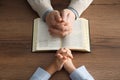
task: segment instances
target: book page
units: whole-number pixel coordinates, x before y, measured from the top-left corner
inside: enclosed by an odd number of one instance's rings
[[[73,29],[71,34],[67,36],[62,39],[62,46],[65,47],[75,50],[83,50],[87,48],[88,46],[89,48],[89,42],[88,44],[89,40],[89,36],[86,36],[86,34],[89,34],[87,28],[88,30],[88,25],[85,24],[88,24],[88,21],[82,18],[83,19],[78,18],[80,19],[77,19],[73,25],[73,28],[71,29]]]
[[[49,33],[47,24],[44,22],[39,18],[36,20],[36,24],[37,24],[39,25],[33,27],[37,27],[37,32],[36,30],[37,35],[36,46],[36,50],[56,50],[60,48],[61,46],[61,39],[56,37],[51,36]]]

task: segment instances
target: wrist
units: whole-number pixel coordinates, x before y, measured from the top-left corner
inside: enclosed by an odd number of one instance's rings
[[[76,68],[72,62],[72,60],[70,58],[64,65],[65,70],[69,73],[72,73]]]
[[[72,66],[66,69],[69,74],[71,73],[76,69],[75,66]]]
[[[49,13],[53,11],[54,10],[47,10],[42,17],[42,19],[45,23],[46,22],[46,18]]]
[[[75,16],[75,21],[78,17],[79,19],[79,14],[78,13],[74,8],[70,7],[66,8],[68,9],[73,12],[73,13]]]
[[[52,64],[49,64],[51,65],[47,67],[46,70],[48,73],[52,75],[57,71],[56,66],[53,62]]]
[[[72,19],[72,20],[76,20],[76,16],[73,11],[69,9],[64,9],[67,11],[68,11],[69,14]]]

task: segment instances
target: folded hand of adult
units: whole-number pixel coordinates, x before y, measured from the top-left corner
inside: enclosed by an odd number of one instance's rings
[[[47,14],[46,19],[46,23],[47,23],[49,27],[49,31],[51,35],[56,36],[63,37],[71,33],[72,28],[69,24],[64,21],[62,17],[60,12],[56,10],[52,11],[51,12]]]

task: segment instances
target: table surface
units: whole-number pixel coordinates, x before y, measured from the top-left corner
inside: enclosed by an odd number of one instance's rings
[[[27,0],[0,0],[0,80],[28,80],[36,69],[39,66],[44,68],[50,64],[54,58],[55,52],[39,53],[33,53],[31,52],[32,44],[32,39],[33,23],[33,19],[38,17],[38,16],[31,8],[27,2]],[[91,53],[87,53],[73,52],[74,57],[73,61],[76,67],[78,67],[82,65],[85,65],[90,73],[91,73],[96,80],[120,80],[120,0],[94,0],[94,1],[90,7],[83,13],[81,17],[87,18],[90,22],[90,26],[91,44],[91,48],[92,52]],[[64,69],[63,69],[52,76],[50,80],[70,80],[69,75]],[[64,8],[69,4],[69,0],[64,0],[64,3],[61,3],[61,0],[52,0],[52,5],[53,5],[55,9],[59,9],[60,10]]]

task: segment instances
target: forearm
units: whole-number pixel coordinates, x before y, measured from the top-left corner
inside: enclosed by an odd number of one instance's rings
[[[44,17],[42,16],[44,15],[46,11],[52,11],[53,9],[51,5],[51,4],[50,0],[27,0],[29,4],[30,4],[34,11],[36,11],[40,17]]]
[[[70,78],[73,80],[94,80],[94,79],[90,73],[89,73],[85,67],[86,66],[82,66],[80,67],[75,70],[70,74]]]
[[[76,70],[76,68],[72,62],[70,58],[64,65],[65,70],[70,74],[75,70]]]
[[[80,17],[81,15],[88,7],[92,2],[94,0],[71,0],[71,1],[68,7],[75,9],[77,13],[76,12],[76,16]]]
[[[51,75],[53,75],[57,70],[54,63],[53,63],[49,65],[45,70]]]
[[[75,70],[76,70],[76,68],[73,63],[71,58],[68,58],[65,64],[64,65],[65,70],[70,74]]]
[[[28,80],[48,80],[51,76],[47,71],[39,67],[33,74],[31,78]]]
[[[37,68],[37,69],[33,74],[29,80],[47,80],[58,70],[55,63],[50,64],[46,69],[39,68],[41,67]]]

